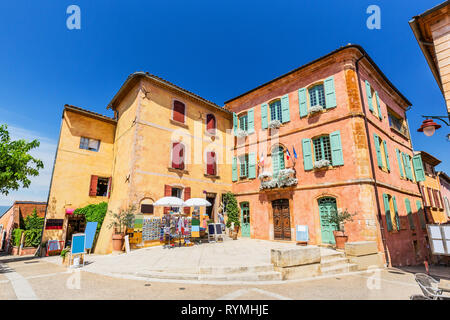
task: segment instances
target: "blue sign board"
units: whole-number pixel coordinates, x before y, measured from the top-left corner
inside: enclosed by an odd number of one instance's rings
[[[98,222],[88,222],[85,229],[86,241],[86,249],[92,249],[93,244],[96,232]]]
[[[86,239],[86,235],[81,233],[77,233],[79,234],[73,234],[72,237],[72,244],[71,251],[72,255],[75,254],[84,254],[85,252]]]
[[[297,225],[296,228],[296,241],[306,242],[309,241],[309,237],[308,226],[306,225]]]

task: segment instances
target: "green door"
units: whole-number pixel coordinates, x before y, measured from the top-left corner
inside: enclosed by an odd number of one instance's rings
[[[241,203],[241,236],[244,237],[250,237],[250,215],[249,204],[248,202],[245,202]]]
[[[335,244],[335,240],[334,237],[333,232],[337,227],[324,221],[324,217],[330,214],[333,210],[337,210],[336,199],[330,197],[326,197],[318,200],[319,210],[321,223],[321,227],[322,243]]]

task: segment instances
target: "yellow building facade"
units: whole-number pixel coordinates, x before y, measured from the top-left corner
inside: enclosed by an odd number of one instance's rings
[[[227,148],[232,147],[233,141],[230,132],[232,125],[232,113],[213,103],[156,76],[140,72],[130,75],[107,107],[114,111],[114,119],[81,110],[74,111],[74,107],[66,106],[64,113],[49,199],[48,219],[64,219],[63,229],[59,230],[45,230],[43,241],[64,238],[68,222],[67,208],[74,209],[91,203],[108,202],[108,211],[117,212],[134,204],[139,212],[159,216],[163,214],[163,207],[152,207],[153,202],[164,196],[177,196],[185,200],[189,198],[204,198],[213,203],[212,207],[201,211],[208,213],[207,219],[217,220],[217,211],[224,193],[231,191],[231,159],[227,159]],[[112,229],[107,228],[110,222],[109,212],[105,218],[95,248],[95,253],[106,254],[112,251]],[[83,145],[92,145],[95,151],[79,149]],[[100,141],[97,151],[95,141]],[[67,186],[69,178],[74,182]]]

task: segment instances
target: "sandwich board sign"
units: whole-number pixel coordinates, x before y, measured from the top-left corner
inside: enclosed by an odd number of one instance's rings
[[[94,240],[97,228],[97,226],[98,222],[88,222],[86,225],[85,231],[86,239],[85,249],[93,250],[92,249]]]
[[[80,256],[85,254],[86,242],[86,235],[83,233],[72,234],[71,258],[70,261],[76,255],[80,255]],[[84,264],[84,257],[83,259],[83,266]]]

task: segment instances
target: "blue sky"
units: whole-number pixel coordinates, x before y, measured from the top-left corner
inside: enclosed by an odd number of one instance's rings
[[[42,148],[35,153],[44,159],[46,168],[39,178],[34,179],[30,189],[11,193],[9,197],[0,196],[0,205],[8,205],[14,200],[46,200],[63,105],[71,104],[112,116],[106,106],[129,74],[136,71],[147,71],[162,77],[221,105],[227,100],[342,46],[350,43],[361,44],[386,75],[414,105],[408,115],[415,150],[425,150],[445,162],[437,168],[450,173],[449,157],[450,143],[444,139],[449,130],[445,125],[430,139],[416,132],[422,121],[421,114],[445,115],[445,102],[408,24],[412,17],[438,4],[444,0],[377,1],[352,0],[292,1],[185,1],[140,1],[98,0],[94,1],[31,0],[27,1],[1,1],[0,6],[0,123],[8,123],[14,137],[40,138]],[[67,30],[66,25],[66,9],[71,3],[81,7],[81,30]],[[373,3],[381,8],[381,30],[369,30],[366,26],[366,8]]]

